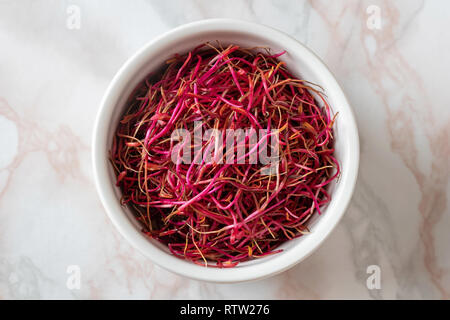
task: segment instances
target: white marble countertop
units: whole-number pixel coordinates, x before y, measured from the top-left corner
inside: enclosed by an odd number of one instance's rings
[[[450,298],[450,222],[449,207],[450,153],[449,60],[450,39],[446,34],[450,26],[450,3],[446,1],[317,1],[248,1],[228,0],[225,4],[212,1],[87,1],[10,1],[0,0],[0,298],[62,298],[66,299],[149,298],[273,298],[278,299],[377,298]],[[220,285],[189,280],[162,270],[131,247],[111,225],[98,198],[92,179],[90,144],[94,120],[101,98],[111,78],[126,59],[140,47],[159,34],[185,22],[214,17],[233,17],[267,24],[290,34],[310,47],[324,60],[340,81],[354,109],[360,131],[361,149],[360,173],[353,200],[344,218],[323,246],[307,259],[289,271],[264,281],[233,285]],[[381,273],[381,289],[367,286],[368,266],[378,266]],[[73,274],[80,274],[80,287],[71,283]]]

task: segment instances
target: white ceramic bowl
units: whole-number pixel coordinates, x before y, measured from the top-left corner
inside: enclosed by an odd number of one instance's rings
[[[100,197],[109,217],[115,226],[127,240],[155,263],[164,268],[178,274],[199,280],[228,283],[255,280],[277,274],[297,264],[318,248],[337,224],[346,210],[356,182],[359,162],[359,144],[357,128],[351,108],[342,90],[331,73],[318,57],[292,37],[266,26],[237,20],[223,19],[214,19],[195,22],[181,26],[157,38],[146,45],[127,61],[117,73],[105,93],[95,124],[92,150],[95,182]],[[282,245],[283,252],[262,258],[242,263],[232,269],[206,268],[178,258],[172,255],[164,245],[143,235],[140,227],[130,212],[119,204],[120,191],[115,185],[115,177],[108,159],[108,152],[111,146],[112,138],[126,101],[132,91],[145,76],[160,66],[175,53],[184,53],[204,42],[217,40],[224,44],[232,43],[246,47],[260,46],[269,47],[276,53],[286,49],[287,53],[282,57],[293,74],[323,87],[334,112],[339,112],[335,127],[335,139],[336,157],[341,165],[342,173],[338,181],[331,186],[332,199],[321,216],[315,215],[310,224],[311,234],[287,242]]]

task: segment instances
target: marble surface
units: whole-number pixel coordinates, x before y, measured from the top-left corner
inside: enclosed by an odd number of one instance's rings
[[[450,2],[444,0],[428,1],[411,0],[395,1],[226,1],[226,5],[215,1],[78,1],[10,1],[0,0],[0,299],[52,298],[73,299],[229,298],[322,299],[354,298],[361,299],[450,298],[450,226],[449,203],[450,153],[449,60],[450,39],[446,34],[449,27]],[[360,131],[361,149],[360,175],[351,204],[344,218],[323,246],[305,261],[283,274],[263,281],[233,285],[220,285],[189,280],[170,273],[154,265],[132,248],[111,225],[98,198],[92,179],[90,144],[94,120],[101,98],[110,80],[124,61],[145,43],[163,32],[186,22],[212,17],[231,17],[265,23],[290,34],[310,47],[324,60],[340,81],[354,109]],[[381,289],[367,287],[367,267],[377,265],[381,273]],[[75,273],[80,276],[79,287],[70,282]],[[380,25],[375,20],[379,9]]]

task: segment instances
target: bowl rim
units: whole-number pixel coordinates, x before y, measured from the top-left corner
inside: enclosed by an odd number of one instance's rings
[[[258,280],[278,274],[292,267],[306,258],[318,248],[332,232],[346,211],[352,196],[357,178],[359,166],[359,139],[357,126],[353,112],[343,91],[333,74],[317,55],[297,40],[286,33],[265,25],[234,19],[206,19],[185,24],[177,27],[151,40],[128,59],[114,76],[103,96],[95,121],[92,140],[92,158],[94,178],[97,191],[108,216],[117,230],[137,249],[154,263],[165,269],[177,274],[197,280],[221,283],[229,283]],[[126,78],[148,60],[158,43],[178,41],[186,36],[205,31],[219,31],[242,32],[246,34],[256,34],[268,39],[276,38],[278,42],[289,43],[289,47],[295,46],[314,69],[323,74],[327,79],[327,90],[331,86],[339,99],[339,109],[347,113],[346,131],[350,131],[347,136],[350,152],[348,159],[347,171],[342,173],[340,184],[346,182],[346,192],[341,195],[338,205],[323,231],[309,234],[311,245],[307,248],[302,248],[303,241],[286,251],[283,255],[257,264],[249,265],[238,268],[206,268],[178,258],[168,253],[163,253],[140,234],[131,223],[120,205],[114,193],[114,187],[109,181],[107,153],[105,150],[112,113],[121,92],[126,86],[123,79]]]

